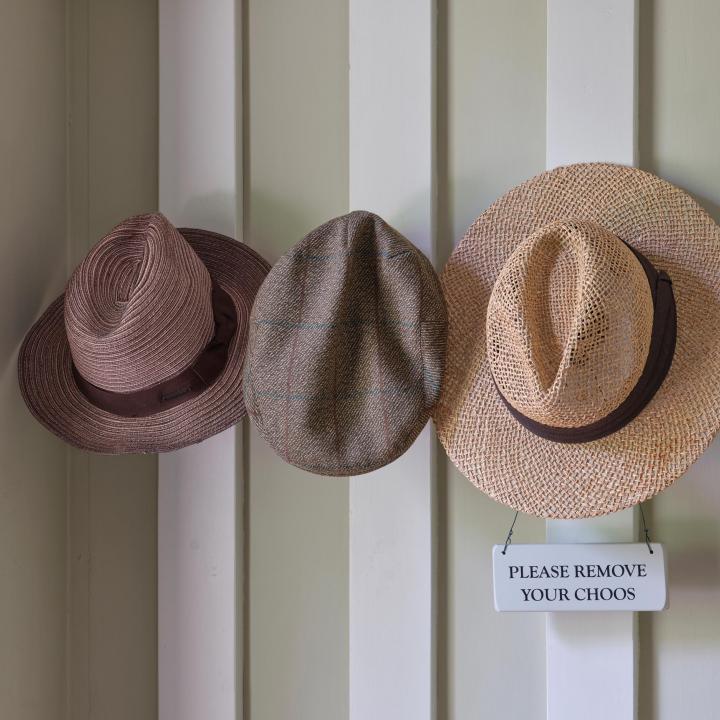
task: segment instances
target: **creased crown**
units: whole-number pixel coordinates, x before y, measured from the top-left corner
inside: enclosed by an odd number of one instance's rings
[[[119,225],[95,245],[70,278],[65,295],[65,327],[75,367],[86,380],[104,389],[117,392],[131,392],[151,386],[179,373],[192,363],[213,335],[214,327],[211,297],[212,285],[208,271],[185,239],[161,213],[132,217]]]
[[[529,237],[515,249],[498,275],[487,308],[487,353],[494,381],[505,399],[519,412],[537,422],[555,427],[581,427],[600,420],[620,405],[636,384],[643,370],[649,351],[653,318],[653,300],[648,280],[640,263],[629,248],[615,235],[594,222],[569,219],[550,224]]]

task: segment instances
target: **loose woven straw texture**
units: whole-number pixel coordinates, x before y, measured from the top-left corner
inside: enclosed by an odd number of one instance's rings
[[[107,383],[114,375],[126,388],[149,384],[133,379],[147,372],[146,378],[166,377],[174,358],[181,363],[179,349],[184,341],[183,319],[195,336],[195,345],[184,345],[187,352],[212,336],[212,315],[206,327],[209,296],[200,297],[209,287],[210,278],[227,292],[235,305],[238,324],[225,367],[211,388],[183,403],[150,416],[135,418],[118,416],[92,405],[79,389],[72,373],[72,358],[64,321],[65,294],[55,300],[30,330],[19,352],[18,371],[21,392],[31,412],[45,427],[80,449],[112,454],[159,452],[177,449],[204,440],[237,422],[246,413],[241,390],[248,321],[253,300],[270,265],[250,248],[227,237],[204,230],[180,229],[185,248],[177,248],[181,262],[151,260],[158,246],[152,238],[143,249],[142,242],[114,243],[131,255],[124,272],[109,272],[103,290],[83,283],[78,293],[106,292],[100,305],[107,314],[113,300],[143,315],[146,324],[175,329],[160,339],[137,328],[138,348],[134,353],[132,342],[125,337],[125,320],[120,314],[104,316],[107,322],[118,321],[112,334],[122,339],[110,348],[116,354],[109,359],[98,353],[90,371],[94,378]],[[110,237],[129,232],[136,237],[143,226],[166,222],[160,215],[133,217],[111,232]],[[84,314],[77,307],[71,315],[71,322],[100,322],[97,315]],[[149,274],[169,274],[158,290],[149,291]],[[160,319],[160,314],[176,311],[179,323]],[[129,371],[126,356],[137,361],[134,372]],[[195,360],[193,355],[185,357],[185,365]],[[192,277],[203,285],[200,293]],[[117,351],[120,347],[126,349],[125,357]],[[207,273],[197,265],[198,257]]]
[[[335,219],[315,229],[277,262],[260,290],[253,309],[244,390],[249,413],[265,440],[289,463],[318,474],[341,476],[365,473],[390,463],[407,449],[425,425],[438,396],[443,367],[447,321],[439,283],[431,265],[421,252],[375,214],[355,212]]]
[[[625,400],[642,374],[649,351],[653,320],[653,299],[647,277],[639,261],[624,243],[594,222],[555,222],[535,233],[514,251],[500,272],[492,290],[487,311],[487,353],[494,381],[505,398],[524,415],[544,425],[574,428],[591,424],[605,417]]]
[[[700,456],[720,428],[720,229],[691,197],[662,179],[635,169],[606,164],[583,164],[564,167],[539,175],[507,193],[477,219],[453,253],[441,276],[449,318],[448,349],[442,391],[434,416],[440,438],[451,460],[475,485],[499,501],[525,513],[552,518],[591,517],[635,505],[669,486]],[[505,407],[493,383],[486,351],[486,311],[493,286],[511,254],[522,242],[549,223],[575,218],[597,223],[644,254],[657,269],[665,270],[672,280],[677,310],[677,343],[672,367],[651,403],[630,424],[609,436],[589,443],[561,444],[542,439],[520,425]]]

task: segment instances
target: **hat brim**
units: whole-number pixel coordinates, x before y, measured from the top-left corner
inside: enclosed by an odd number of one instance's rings
[[[57,298],[47,309],[27,334],[18,356],[18,374],[21,393],[32,414],[48,429],[75,447],[100,453],[150,453],[174,450],[199,442],[237,423],[246,413],[242,390],[243,367],[250,313],[254,298],[270,267],[263,258],[247,246],[228,237],[204,230],[180,228],[180,232],[201,259],[213,280],[231,297],[237,312],[237,328],[224,369],[210,388],[184,403],[150,416],[133,418],[115,415],[93,405],[80,390],[74,379],[72,359],[64,325],[64,294]]]
[[[540,175],[506,193],[475,221],[451,256],[440,278],[448,310],[449,327],[445,375],[441,395],[434,417],[439,436],[451,460],[468,479],[493,498],[517,510],[545,518],[580,518],[606,514],[640,503],[669,486],[702,454],[720,428],[720,228],[692,198],[666,181],[636,169],[611,164],[582,164],[558,168]],[[671,369],[651,403],[627,426],[605,438],[583,444],[562,444],[539,438],[514,419],[495,389],[486,354],[485,318],[488,301],[496,276],[511,253],[527,236],[554,220],[577,218],[597,221],[641,252],[671,277],[677,309],[677,342]]]

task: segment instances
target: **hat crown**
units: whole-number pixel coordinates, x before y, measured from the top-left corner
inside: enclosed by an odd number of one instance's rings
[[[494,381],[507,402],[524,415],[537,422],[555,427],[582,427],[604,418],[625,400],[640,378],[649,352],[653,320],[653,299],[647,276],[636,256],[617,236],[595,222],[571,219],[551,223],[531,235],[512,253],[498,275],[487,308],[487,353]]]
[[[89,382],[106,390],[117,392],[133,392],[161,382],[183,371],[194,361],[213,335],[212,284],[208,271],[185,239],[162,214],[149,214],[128,219],[115,228],[95,245],[71,277],[66,290],[64,311],[66,332],[74,364],[80,374]]]

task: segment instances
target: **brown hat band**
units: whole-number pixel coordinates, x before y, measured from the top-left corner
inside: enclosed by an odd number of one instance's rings
[[[560,443],[584,443],[605,437],[617,431],[629,423],[645,408],[661,385],[671,367],[676,341],[676,309],[671,280],[663,271],[657,271],[647,258],[636,249],[626,243],[642,265],[651,289],[654,311],[650,345],[646,362],[638,381],[627,397],[616,409],[596,422],[580,427],[556,427],[542,424],[526,416],[513,407],[496,386],[499,395],[514,418],[523,426],[541,438]]]
[[[215,326],[215,332],[212,338],[192,364],[183,371],[164,381],[138,391],[126,393],[114,392],[103,389],[87,381],[73,364],[73,374],[79,388],[85,397],[95,406],[106,411],[122,417],[144,417],[169,409],[195,397],[209,388],[221,374],[227,362],[229,349],[237,329],[237,316],[235,306],[230,296],[221,288],[213,282],[212,293],[212,304]]]

